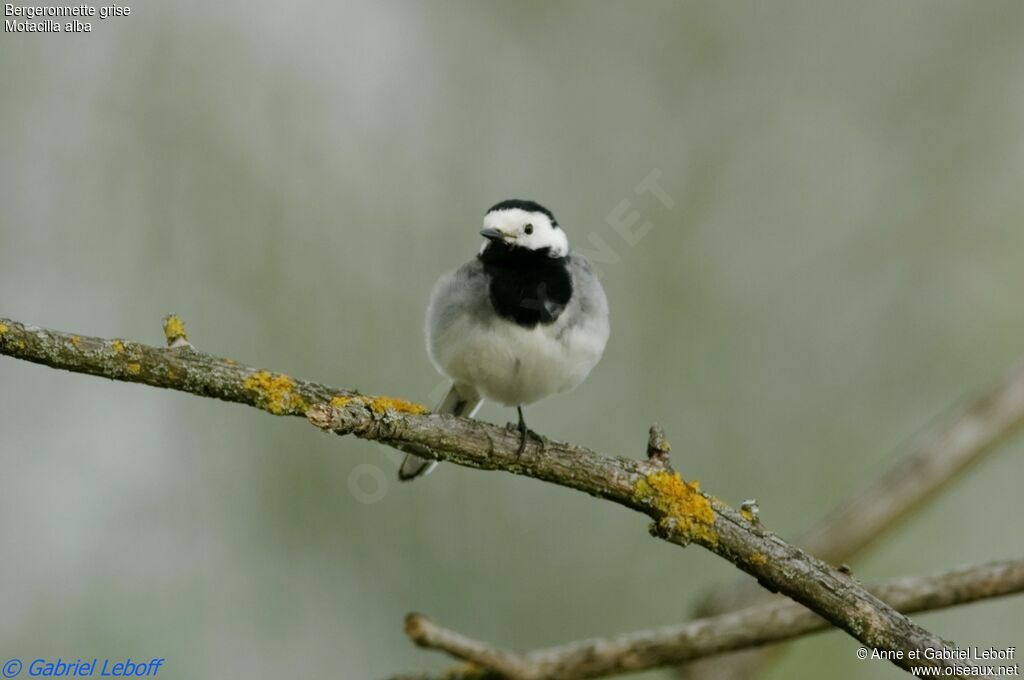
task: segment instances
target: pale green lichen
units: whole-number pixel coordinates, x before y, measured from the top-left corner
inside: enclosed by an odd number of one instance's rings
[[[657,509],[660,515],[657,519],[659,529],[669,534],[678,536],[709,546],[718,544],[718,535],[714,528],[715,520],[715,513],[710,500],[700,492],[699,481],[686,482],[678,473],[666,471],[654,472],[638,480],[635,484],[635,490],[639,499],[644,503]]]

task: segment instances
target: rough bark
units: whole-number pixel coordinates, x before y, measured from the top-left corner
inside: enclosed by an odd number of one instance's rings
[[[12,320],[0,319],[0,354],[71,371],[171,389],[251,405],[277,415],[305,415],[321,429],[383,443],[419,456],[485,470],[501,470],[572,488],[644,513],[652,519],[651,534],[680,546],[697,543],[751,574],[767,589],[785,594],[870,647],[889,651],[952,648],[952,644],[917,625],[834,568],[786,542],[760,525],[750,513],[745,514],[702,492],[695,481],[687,481],[658,458],[641,461],[600,455],[586,448],[546,439],[533,440],[525,453],[517,456],[518,436],[507,429],[474,420],[426,414],[422,406],[399,399],[367,396],[254,368],[197,352],[190,347],[158,348],[121,340],[107,340],[30,327]],[[956,667],[951,661],[929,660],[924,665]],[[893,662],[906,669],[912,664],[904,657]]]

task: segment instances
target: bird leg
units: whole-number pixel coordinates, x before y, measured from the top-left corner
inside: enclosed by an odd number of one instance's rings
[[[517,452],[517,457],[522,455],[526,448],[528,438],[531,436],[537,440],[541,447],[543,447],[543,438],[537,433],[527,427],[521,406],[517,406],[518,420],[518,424],[510,423],[505,427],[510,430],[515,430],[519,432],[520,436],[520,443]]]
[[[527,441],[531,436],[537,441],[542,452],[544,449],[544,440],[541,435],[526,426],[521,406],[517,408],[518,418],[518,423],[509,422],[505,424],[505,429],[510,432],[514,431],[520,433],[520,443],[516,453],[517,457],[522,455],[526,448]]]
[[[517,452],[517,457],[522,455],[525,450],[529,431],[526,425],[521,405],[517,406],[518,420],[518,428],[520,435],[520,443]]]

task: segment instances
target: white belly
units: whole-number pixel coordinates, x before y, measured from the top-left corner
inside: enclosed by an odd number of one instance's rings
[[[567,329],[560,323],[527,329],[503,319],[497,319],[486,326],[471,318],[465,317],[450,325],[431,349],[432,358],[440,371],[455,381],[472,385],[487,399],[508,406],[531,404],[553,394],[573,389],[583,381],[600,358],[607,336],[606,327],[579,326]]]

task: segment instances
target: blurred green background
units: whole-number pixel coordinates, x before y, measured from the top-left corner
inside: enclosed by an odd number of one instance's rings
[[[95,23],[91,35],[4,34],[0,40],[0,315],[78,333],[161,342],[160,317],[177,311],[199,349],[303,377],[427,402],[440,383],[423,350],[422,317],[434,279],[476,253],[483,210],[507,196],[533,198],[552,207],[576,247],[599,256],[614,328],[604,360],[580,388],[527,411],[537,431],[620,455],[641,456],[651,421],[665,424],[681,470],[730,503],[757,496],[767,526],[793,537],[883,465],[893,450],[964,395],[992,381],[1024,352],[1024,4],[1017,2],[698,3],[668,2],[209,2],[133,3],[131,16]],[[243,407],[70,374],[0,357],[0,655],[165,657],[171,677],[382,677],[401,670],[445,668],[447,658],[413,648],[402,635],[402,616],[412,609],[504,647],[526,648],[684,620],[703,592],[738,578],[734,567],[698,547],[684,550],[650,539],[640,515],[542,483],[444,465],[422,483],[396,484],[397,453]],[[852,564],[862,580],[939,571],[959,564],[1020,555],[1024,442],[1016,438]],[[836,633],[801,641],[769,677],[899,678],[896,668],[855,659],[856,641]],[[917,618],[962,645],[1021,646],[1024,604],[1011,599]],[[612,229],[610,216],[623,209],[652,226],[634,246]],[[654,171],[674,205],[635,190]],[[503,424],[513,413],[487,405],[479,417]]]

